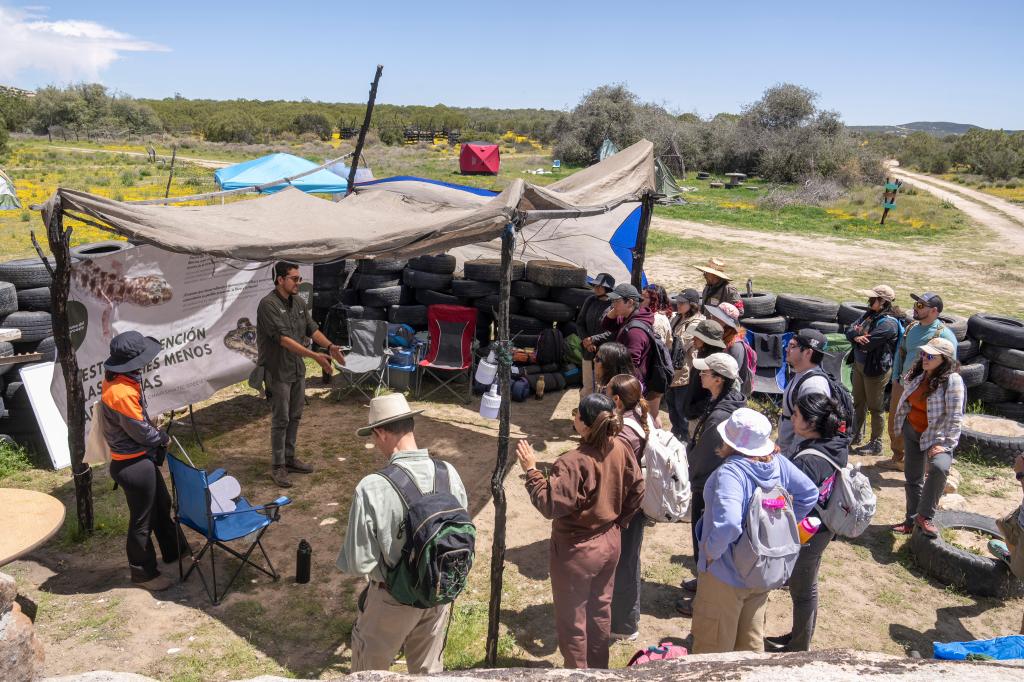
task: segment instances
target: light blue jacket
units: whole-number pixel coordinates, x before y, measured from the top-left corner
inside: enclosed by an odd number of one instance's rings
[[[777,454],[768,462],[755,461],[739,455],[730,456],[710,477],[704,487],[705,510],[698,524],[697,534],[700,547],[698,572],[708,571],[721,581],[738,588],[746,587],[737,575],[732,554],[733,547],[741,535],[748,504],[757,486],[767,490],[779,484],[791,495],[797,521],[801,520],[811,511],[818,500],[819,491],[816,485],[787,458]]]

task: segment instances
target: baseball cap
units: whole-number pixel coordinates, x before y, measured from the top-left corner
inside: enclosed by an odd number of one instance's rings
[[[676,304],[680,303],[687,302],[695,305],[699,303],[701,298],[700,292],[695,289],[689,288],[675,295],[673,299]]]
[[[827,354],[828,341],[826,336],[821,332],[815,329],[808,328],[800,330],[794,338],[802,347]]]
[[[608,295],[609,300],[629,299],[639,301],[641,298],[640,294],[636,288],[630,284],[623,283],[616,285],[612,291]]]
[[[926,292],[920,295],[911,294],[912,299],[925,305],[936,309],[941,313],[943,309],[943,302],[941,298],[937,293],[931,292]]]
[[[946,357],[951,360],[956,360],[956,348],[953,343],[947,339],[940,337],[934,337],[926,344],[920,348],[920,352],[932,355],[941,355]]]
[[[698,370],[710,370],[722,376],[736,381],[739,377],[739,369],[737,361],[729,353],[714,353],[704,358],[694,358],[693,363],[693,367]]]
[[[596,276],[590,279],[590,286],[601,286],[608,290],[615,288],[615,279],[610,274],[602,272],[597,274]]]
[[[880,298],[890,302],[894,301],[896,296],[894,289],[888,285],[880,284],[868,290],[861,290],[859,293],[863,296],[869,298]]]

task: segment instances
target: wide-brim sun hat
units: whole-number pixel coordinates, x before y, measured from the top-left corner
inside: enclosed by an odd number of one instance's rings
[[[738,329],[739,324],[738,319],[731,316],[720,305],[727,305],[733,308],[738,314],[738,310],[733,305],[726,303],[718,305],[711,305],[705,306],[705,309],[713,316],[715,320],[726,326],[728,326],[734,329]]]
[[[128,373],[141,370],[155,358],[162,348],[160,343],[156,338],[144,336],[136,331],[128,331],[117,335],[110,341],[110,355],[104,363],[104,368],[108,371],[116,373]]]
[[[722,337],[715,338],[705,334],[702,328],[705,322],[712,322],[720,327],[722,326],[714,320],[705,320],[698,324],[692,332],[692,337],[700,339],[704,343],[717,348],[725,348],[725,343]]]
[[[698,265],[692,266],[699,271],[717,276],[726,281],[730,281],[732,277],[724,272],[725,263],[715,258],[708,259],[707,265]]]
[[[771,437],[771,424],[767,417],[753,409],[743,407],[738,409],[731,414],[728,420],[722,422],[716,427],[724,443],[740,454],[751,457],[764,457],[774,452],[776,446]]]
[[[408,404],[406,398],[399,393],[375,397],[371,400],[369,408],[368,425],[357,430],[357,436],[366,437],[372,434],[373,429],[391,423],[403,420],[421,414],[424,410],[412,410]]]

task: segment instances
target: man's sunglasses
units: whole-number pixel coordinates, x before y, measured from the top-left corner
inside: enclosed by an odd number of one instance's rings
[[[922,309],[934,307],[919,301],[914,304],[914,308],[917,309]]]

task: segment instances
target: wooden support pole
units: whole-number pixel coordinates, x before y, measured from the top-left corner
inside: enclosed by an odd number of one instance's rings
[[[175,162],[176,158],[176,150],[177,146],[175,144],[172,148],[172,158],[170,163],[169,174],[167,183],[165,191],[165,198],[169,198],[169,193],[173,179]]]
[[[73,228],[64,228],[61,198],[58,194],[49,206],[50,212],[43,211],[49,245],[54,260],[53,279],[51,289],[52,328],[58,357],[66,387],[68,439],[76,500],[77,516],[80,532],[92,533],[94,525],[91,467],[83,462],[85,451],[85,406],[84,389],[75,351],[72,341],[67,309],[70,285],[71,269],[70,240]]]
[[[502,235],[501,272],[497,326],[498,346],[498,375],[501,400],[499,410],[499,427],[497,457],[491,479],[491,490],[495,513],[491,558],[489,611],[485,653],[487,666],[497,666],[498,645],[506,537],[507,503],[504,488],[504,481],[509,469],[509,453],[511,400],[510,395],[512,351],[509,335],[509,305],[516,226],[509,224]]]
[[[655,197],[654,193],[650,192],[644,195],[641,204],[641,214],[635,246],[632,253],[633,259],[631,274],[631,284],[639,290],[642,285],[643,270],[646,253],[648,234],[653,213]]]
[[[378,84],[382,74],[383,66],[377,65],[374,79],[371,84],[364,121],[359,133],[347,181],[348,184],[346,192],[346,197],[353,192],[357,167],[360,159],[366,136],[370,126],[377,90]]]

